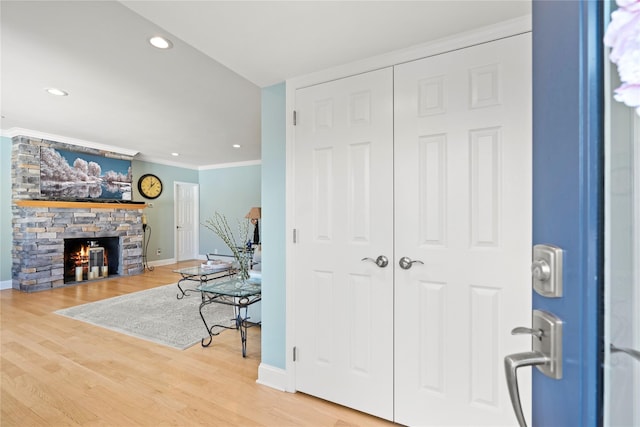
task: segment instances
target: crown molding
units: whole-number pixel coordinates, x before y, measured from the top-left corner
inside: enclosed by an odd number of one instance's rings
[[[198,167],[198,170],[222,169],[224,168],[241,167],[248,166],[261,165],[261,160],[253,160],[249,161],[235,162],[210,165],[202,166]]]
[[[169,166],[201,171],[202,170],[218,169],[249,166],[261,165],[261,160],[255,160],[236,162],[224,163],[200,166],[166,159],[149,156],[141,156],[136,156],[135,160]]]
[[[172,160],[164,158],[151,156],[147,155],[137,155],[134,160],[149,163],[159,164],[167,166],[175,167],[193,170],[197,170],[199,166],[188,163]]]

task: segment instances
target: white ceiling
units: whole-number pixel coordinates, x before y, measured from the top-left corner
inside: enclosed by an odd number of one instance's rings
[[[1,1],[0,5],[1,128],[7,135],[19,128],[124,149],[139,151],[138,159],[193,168],[260,160],[260,88],[295,77],[449,36],[453,34],[530,14],[530,0],[496,1],[150,1]],[[175,47],[166,51],[154,50],[146,40],[156,33],[172,38]],[[52,86],[69,91],[69,97],[54,97],[43,90]],[[171,157],[170,152],[180,152],[180,157]],[[230,147],[236,143],[243,147],[237,149]]]

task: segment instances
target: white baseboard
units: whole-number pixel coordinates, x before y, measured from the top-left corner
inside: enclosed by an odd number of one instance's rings
[[[0,290],[12,289],[12,280],[6,280],[4,281],[0,281]]]
[[[153,267],[156,266],[161,266],[165,265],[174,264],[177,262],[175,258],[169,258],[171,259],[167,259],[152,261],[151,260],[148,264]]]
[[[263,385],[282,391],[286,391],[287,377],[285,370],[261,363],[258,370],[258,378],[256,381],[256,383]]]

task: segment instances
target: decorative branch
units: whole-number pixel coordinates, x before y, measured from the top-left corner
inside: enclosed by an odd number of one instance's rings
[[[249,220],[243,220],[237,219],[237,234],[234,234],[225,216],[216,211],[212,217],[205,220],[203,225],[212,231],[227,245],[238,262],[241,277],[245,280],[249,278],[248,265],[248,254],[244,250],[244,246],[248,240],[249,232]]]

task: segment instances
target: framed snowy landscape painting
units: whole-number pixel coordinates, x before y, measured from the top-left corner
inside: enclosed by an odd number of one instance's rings
[[[132,183],[131,160],[117,159],[101,156],[46,147],[41,147],[40,154],[40,191],[42,197],[55,200],[81,200],[92,199],[131,200]]]

